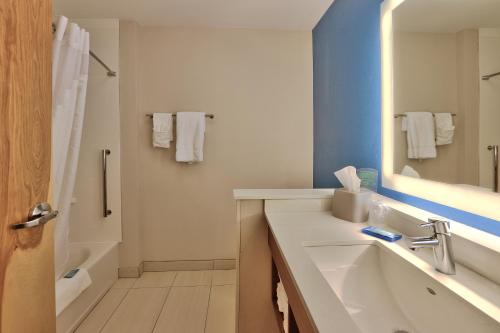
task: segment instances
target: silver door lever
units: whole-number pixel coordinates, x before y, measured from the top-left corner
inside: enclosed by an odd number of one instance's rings
[[[12,229],[21,229],[37,227],[45,224],[59,215],[57,210],[52,210],[50,204],[46,203],[37,203],[31,210],[28,217],[28,222],[20,223],[12,225]]]

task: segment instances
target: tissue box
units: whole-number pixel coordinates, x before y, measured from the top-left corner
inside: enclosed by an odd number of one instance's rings
[[[335,217],[348,221],[356,223],[366,222],[368,219],[372,192],[363,188],[359,193],[350,192],[342,188],[343,189],[336,189],[334,193],[332,204],[332,212]]]

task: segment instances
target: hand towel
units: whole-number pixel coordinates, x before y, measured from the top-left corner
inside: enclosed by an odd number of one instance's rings
[[[413,168],[411,166],[405,165],[403,169],[402,170],[401,175],[409,177],[417,178],[421,178],[419,173]]]
[[[79,271],[71,278],[61,278],[56,281],[55,292],[56,290],[56,316],[58,315],[86,289],[91,285],[92,281],[90,276],[87,270],[79,267]]]
[[[289,333],[288,328],[289,330],[288,319],[289,318],[288,311],[289,307],[288,298],[282,282],[280,282],[282,281],[278,282],[276,291],[277,295],[277,301],[279,312],[283,313],[284,320],[283,321],[283,325],[284,331],[285,333]]]
[[[153,113],[153,146],[160,148],[170,148],[170,143],[173,139],[173,135],[172,128],[173,130],[172,119],[172,114],[168,113]]]
[[[199,112],[177,112],[177,143],[176,160],[179,162],[185,162],[190,163],[203,161],[203,151],[205,128],[206,127],[205,120],[205,113]]]
[[[408,158],[413,159],[422,159],[437,158],[437,153],[436,148],[434,123],[433,114],[429,112],[405,112],[406,118],[405,126],[407,134],[408,154]]]
[[[453,141],[455,126],[453,126],[453,121],[451,113],[434,113],[434,117],[436,129],[436,145],[444,145],[451,144]]]

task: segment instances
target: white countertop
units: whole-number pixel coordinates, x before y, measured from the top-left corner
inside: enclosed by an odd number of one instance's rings
[[[340,241],[371,240],[366,236],[358,231],[364,225],[345,222],[323,212],[294,212],[290,213],[282,212],[266,213],[270,228],[285,259],[306,305],[319,332],[330,332],[355,333],[360,332],[341,302],[308,256],[303,247],[303,242]]]
[[[449,219],[412,206],[383,196],[375,194],[374,199],[378,200],[403,213],[425,222],[431,216],[445,219],[451,222],[453,227],[452,232],[460,236],[473,242],[480,243],[496,252],[500,252],[500,246],[499,237],[482,231],[458,222]],[[325,199],[332,198],[335,189],[233,189],[233,196],[235,200],[279,200],[316,199]]]
[[[478,295],[483,296],[475,302],[483,310],[500,321],[500,289],[495,288],[496,284],[488,280],[486,287],[472,290],[466,286],[470,273],[465,274],[464,281],[452,281],[445,275],[434,271],[432,265],[417,257],[399,244],[380,241],[375,238],[362,234],[359,230],[367,225],[347,222],[333,217],[330,212],[304,208],[304,205],[276,200],[268,200],[266,204],[266,214],[270,228],[285,259],[306,305],[319,332],[329,332],[356,333],[360,331],[344,307],[342,303],[323,277],[304,249],[304,245],[313,245],[370,244],[377,242],[394,252],[421,269],[436,280],[448,285],[462,298],[469,299]],[[263,193],[269,190],[249,190],[248,197],[252,192],[256,197],[259,191],[266,198],[272,193]],[[283,190],[276,196],[280,199],[289,198],[286,194],[287,190]],[[299,200],[303,198],[299,192],[290,195],[297,195]],[[243,193],[239,192],[240,198],[244,197]]]

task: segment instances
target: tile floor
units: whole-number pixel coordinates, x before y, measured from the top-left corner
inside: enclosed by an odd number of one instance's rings
[[[77,329],[77,333],[174,333],[235,333],[235,310],[236,294],[235,279],[236,275],[235,270],[215,270],[210,271],[146,272],[139,278],[123,278],[118,280]]]

